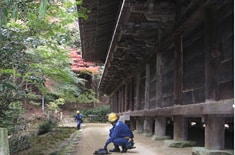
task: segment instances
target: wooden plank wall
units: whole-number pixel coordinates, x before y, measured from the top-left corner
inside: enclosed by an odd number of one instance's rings
[[[218,78],[218,89],[219,99],[228,99],[233,97],[234,95],[234,43],[234,14],[233,9],[234,11],[234,6],[229,3],[223,7],[219,9],[217,13],[220,18],[217,18],[218,22],[217,29],[218,42],[217,45],[219,52],[220,50],[219,57]]]
[[[174,103],[173,100],[174,80],[174,50],[171,46],[170,48],[163,52],[161,56],[162,62],[162,66],[163,68],[161,73],[162,79],[162,107],[174,106],[173,105]]]
[[[205,55],[203,33],[203,25],[201,25],[191,30],[190,29],[190,33],[184,35],[183,38],[183,81],[182,104],[191,104],[195,103],[204,102],[205,98],[205,89],[204,85],[205,81]]]
[[[117,112],[136,111],[168,107],[176,105],[187,105],[191,104],[204,103],[208,100],[218,101],[226,99],[233,99],[234,91],[234,29],[233,24],[234,16],[233,7],[229,2],[224,5],[215,7],[214,6],[205,8],[205,12],[198,14],[206,16],[199,21],[194,23],[194,25],[189,27],[182,32],[175,35],[173,41],[162,51],[157,46],[151,58],[143,64],[142,63],[143,69],[139,69],[131,76],[126,80],[124,85],[119,87],[112,97],[112,110]]]

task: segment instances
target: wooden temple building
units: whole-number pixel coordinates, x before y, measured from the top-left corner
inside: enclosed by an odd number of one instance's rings
[[[185,142],[193,140],[199,141],[204,151],[198,150],[196,146],[192,151],[193,155],[203,154],[208,155],[215,150],[223,155],[228,154],[234,154],[225,150],[234,150],[234,111],[233,107],[234,101],[234,0],[94,0],[83,0],[83,7],[89,10],[87,20],[79,19],[79,24],[82,46],[82,51],[83,59],[99,63],[103,63],[105,67],[99,85],[99,91],[109,96],[110,109],[120,115],[122,119],[128,123],[132,129],[147,136],[152,136],[156,139],[165,139],[169,138],[173,142]],[[200,128],[200,130],[192,130],[193,126]],[[196,136],[201,132],[201,136]]]

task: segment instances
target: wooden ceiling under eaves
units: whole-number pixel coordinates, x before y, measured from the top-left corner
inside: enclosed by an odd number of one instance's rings
[[[185,11],[184,15],[190,14],[199,8],[203,5],[202,1],[174,0],[99,0],[95,1],[87,0],[83,1],[85,7],[91,10],[88,20],[79,20],[80,31],[81,35],[83,59],[95,62],[105,62],[105,68],[99,84],[99,90],[108,95],[112,93],[120,84],[125,79],[130,76],[130,73],[133,73],[138,65],[142,63],[148,57],[155,52],[156,47],[161,43],[161,47],[168,46],[169,34],[174,35],[174,32],[177,33],[177,29],[172,32],[173,28],[177,26],[176,20],[180,21],[176,15],[180,11],[176,8],[180,5],[181,11]],[[183,28],[190,27],[194,20],[200,20],[200,10],[193,19],[187,21]],[[179,18],[183,19],[186,17],[181,17]],[[181,31],[180,26],[178,30]]]
[[[83,0],[83,5],[81,6],[89,10],[88,16],[88,20],[80,19],[79,18],[79,23],[80,33],[82,48],[82,56],[84,60],[89,61],[101,63],[104,63],[106,58],[107,53],[109,46],[110,41],[112,37],[114,29],[117,16],[119,12],[119,8],[121,1],[119,0]]]

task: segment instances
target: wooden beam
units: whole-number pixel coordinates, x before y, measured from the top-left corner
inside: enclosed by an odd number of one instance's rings
[[[180,34],[186,30],[187,29],[194,25],[195,25],[203,21],[204,17],[204,8],[206,5],[206,3],[203,4],[188,18],[184,21],[178,24],[175,29],[171,30],[173,31],[171,32],[167,35],[165,35],[166,37],[161,39],[161,43],[162,43],[161,47],[161,51],[169,47],[169,46],[174,39],[176,35]]]
[[[156,116],[160,115],[169,116],[177,115],[194,116],[210,115],[215,114],[227,115],[232,117],[234,113],[233,109],[233,105],[234,101],[233,99],[229,100],[225,100],[216,102],[216,101],[208,103],[202,103],[186,105],[177,105],[170,107],[163,108],[159,108],[148,110],[143,110],[131,111],[122,113],[122,114],[126,114],[132,116]]]

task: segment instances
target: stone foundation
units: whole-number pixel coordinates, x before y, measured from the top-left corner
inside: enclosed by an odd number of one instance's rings
[[[196,145],[196,142],[192,141],[182,141],[168,140],[163,141],[165,142],[165,146],[166,145],[169,147],[183,148],[184,147],[191,147]]]
[[[192,150],[192,155],[234,155],[234,154],[233,150],[210,150],[203,147],[194,147]]]
[[[152,140],[168,140],[172,138],[169,136],[158,136],[154,135],[153,137],[152,135]]]

